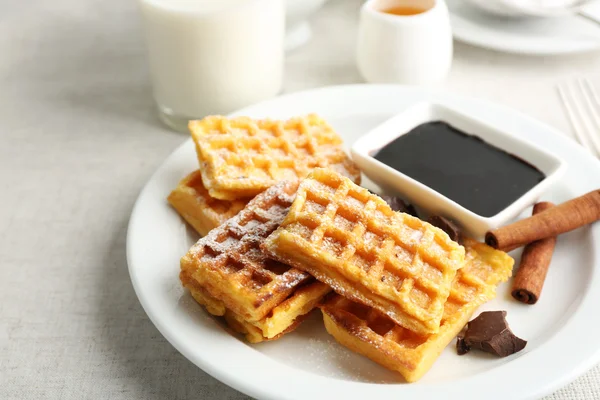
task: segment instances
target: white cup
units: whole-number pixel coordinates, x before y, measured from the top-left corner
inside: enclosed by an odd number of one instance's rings
[[[283,77],[285,12],[283,0],[139,0],[146,38],[154,96],[162,120],[171,127],[178,130],[186,130],[189,119],[198,119],[210,114],[223,114],[276,95],[281,91]]]
[[[427,85],[439,83],[446,77],[451,67],[453,50],[452,36],[447,6],[443,0],[369,0],[363,6],[361,10],[357,50],[357,66],[366,81],[374,83],[394,83],[418,85]],[[415,7],[426,11],[413,15],[395,15],[384,11],[397,7]]]

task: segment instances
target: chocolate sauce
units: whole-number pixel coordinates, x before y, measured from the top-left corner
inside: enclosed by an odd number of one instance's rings
[[[381,148],[374,156],[377,160],[422,183],[477,214],[486,217],[494,216],[516,200],[544,179],[545,175],[534,166],[484,141],[479,137],[465,133],[442,121],[435,121],[420,125]]]

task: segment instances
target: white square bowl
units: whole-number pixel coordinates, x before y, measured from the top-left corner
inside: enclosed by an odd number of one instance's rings
[[[466,115],[445,105],[423,102],[414,105],[359,138],[352,147],[352,156],[365,175],[385,190],[396,192],[410,202],[432,215],[439,215],[452,219],[471,235],[482,239],[486,232],[501,226],[513,219],[525,209],[535,203],[540,197],[562,174],[566,168],[566,162],[526,141],[477,119]],[[434,121],[443,121],[468,134],[475,135],[490,144],[522,159],[539,169],[547,177],[494,216],[486,217],[477,214],[427,186],[375,159],[374,155],[382,148],[395,139],[409,132],[419,125]]]

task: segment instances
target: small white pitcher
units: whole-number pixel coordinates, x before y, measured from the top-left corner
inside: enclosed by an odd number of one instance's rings
[[[376,83],[393,83],[417,85],[431,85],[443,81],[451,67],[453,51],[452,36],[447,6],[443,0],[369,0],[363,6],[361,10],[357,50],[357,66],[365,81]],[[385,11],[399,7],[410,7],[422,9],[422,13],[411,15],[395,15]]]

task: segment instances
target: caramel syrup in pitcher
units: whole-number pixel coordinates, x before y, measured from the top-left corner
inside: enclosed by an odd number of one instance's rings
[[[429,9],[415,6],[397,6],[391,8],[383,9],[382,12],[394,15],[403,16],[410,16],[420,14],[425,12]]]

